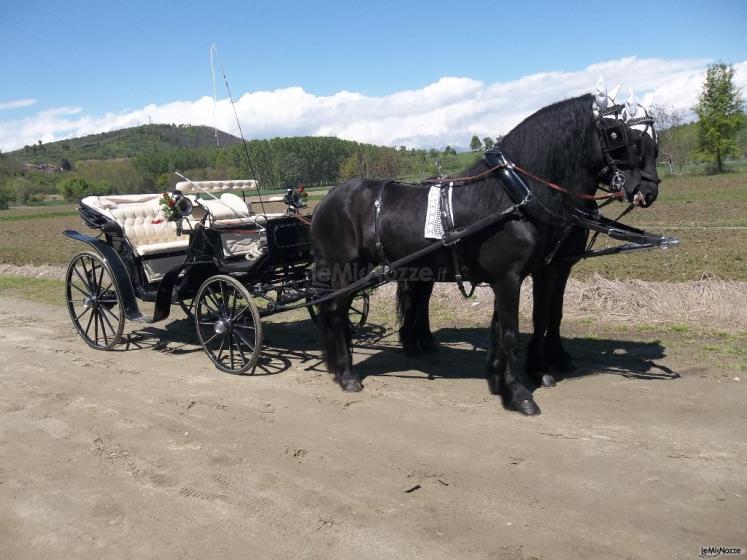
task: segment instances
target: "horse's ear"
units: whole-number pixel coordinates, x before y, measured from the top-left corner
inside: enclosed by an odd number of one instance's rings
[[[629,88],[628,97],[625,103],[627,117],[629,118],[634,117],[637,112],[638,108],[638,104],[633,90]]]
[[[594,93],[595,97],[596,105],[598,109],[606,109],[608,105],[608,100],[606,84],[603,76],[600,75],[595,87],[595,91]]]
[[[621,82],[614,88],[612,90],[609,94],[609,97],[613,103],[614,103],[617,96],[622,86]]]

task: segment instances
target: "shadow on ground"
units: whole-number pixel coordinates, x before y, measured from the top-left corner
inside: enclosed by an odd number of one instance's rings
[[[442,348],[437,354],[415,357],[406,356],[397,341],[396,333],[381,325],[367,324],[357,333],[353,348],[359,358],[357,368],[361,377],[382,375],[405,378],[425,378],[418,373],[405,373],[413,370],[421,372],[430,380],[441,378],[483,378],[487,348],[488,334],[486,328],[445,328],[434,333]],[[667,356],[662,341],[642,341],[578,337],[565,340],[566,349],[573,355],[579,369],[571,374],[554,373],[557,380],[600,374],[612,374],[644,380],[668,380],[680,378],[678,373],[657,362]],[[287,322],[263,321],[264,342],[262,354],[254,375],[269,375],[282,373],[295,364],[307,371],[326,371],[320,352],[319,334],[314,323],[308,319]],[[166,323],[163,327],[151,326],[130,332],[120,350],[150,349],[175,355],[202,353],[191,320],[181,319]],[[524,362],[524,352],[530,336],[520,334],[520,363]]]
[[[415,370],[425,373],[429,379],[444,378],[483,378],[488,340],[488,334],[486,328],[448,328],[437,331],[435,335],[440,344],[440,350],[437,354],[415,357],[407,357],[398,345],[391,345],[395,351],[376,353],[363,360],[358,366],[360,376],[377,375],[391,375],[397,377],[422,377],[417,375],[401,374],[402,371]],[[660,341],[638,341],[579,337],[564,340],[566,349],[574,358],[579,367],[577,371],[570,374],[553,372],[557,381],[597,374],[613,374],[644,380],[671,380],[681,377],[678,373],[657,362],[666,356],[666,349]],[[529,334],[521,334],[519,340],[520,353],[519,360],[522,365],[525,359],[525,352],[529,339]]]

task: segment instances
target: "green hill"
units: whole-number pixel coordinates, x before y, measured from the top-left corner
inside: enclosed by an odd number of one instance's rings
[[[124,129],[44,144],[37,144],[9,153],[18,159],[27,162],[38,164],[44,162],[56,165],[63,159],[73,162],[87,160],[102,160],[120,158],[131,158],[145,154],[179,148],[194,149],[216,146],[215,129],[204,126],[153,124]],[[221,146],[228,146],[241,142],[239,138],[218,130],[218,139]]]

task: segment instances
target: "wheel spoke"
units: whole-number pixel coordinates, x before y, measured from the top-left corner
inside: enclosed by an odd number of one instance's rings
[[[104,270],[105,270],[103,265],[102,264],[101,269],[97,283],[97,289],[100,290],[103,280]],[[97,295],[101,296],[107,292],[105,291],[99,291]]]
[[[119,318],[109,309],[105,306],[102,307],[102,308],[105,312],[110,314],[113,319],[118,322],[119,322]]]
[[[224,350],[225,338],[227,337],[223,336],[221,340],[221,344],[216,358],[219,363],[221,361],[222,353]]]
[[[103,313],[99,313],[99,317],[98,317],[101,324],[101,329],[105,344],[106,345],[108,346],[108,338],[106,333],[106,329],[104,324],[102,316],[103,316]]]
[[[90,285],[86,279],[80,273],[77,268],[77,266],[76,266],[72,269],[83,283],[85,287],[89,290],[88,293],[84,292],[79,288],[73,284],[71,279],[70,284],[83,293],[88,296],[92,295],[93,293],[92,289]]]
[[[217,332],[206,341],[203,344],[205,347],[217,337],[220,335]]]
[[[216,316],[220,316],[220,310],[214,309],[210,306],[206,295],[204,299],[199,302],[198,314],[204,316],[205,314],[202,308],[206,308],[209,312]]]
[[[79,322],[80,318],[82,318],[85,314],[86,313],[91,310],[91,307],[86,307],[76,318],[75,316],[75,321],[78,322]]]
[[[208,294],[206,295],[206,299],[210,298],[210,300],[215,306],[218,311],[216,313],[224,313],[225,311],[223,305],[218,301],[217,297],[212,290],[212,286],[208,286],[207,290]]]
[[[109,327],[112,331],[114,333],[116,333],[116,330],[111,323],[106,315],[103,311],[101,315],[102,319],[102,329],[104,325],[103,321],[105,320]],[[106,307],[102,307],[103,310],[108,311]]]
[[[236,306],[238,298],[238,296],[237,291],[235,287],[233,287],[234,294],[233,299],[231,310],[231,317],[234,317],[236,313]]]
[[[229,331],[228,335],[229,347],[231,370],[235,369],[234,360],[234,353],[232,341],[233,339],[232,335]]]
[[[98,308],[94,309],[94,333],[95,337],[94,341],[98,344],[99,335],[98,332],[98,321],[99,317]]]
[[[248,361],[244,353],[241,348],[240,342],[236,341],[236,346],[238,350],[240,356],[242,360],[242,366],[249,362]],[[236,332],[237,337],[240,336]]]
[[[81,259],[81,263],[85,274],[85,278],[87,279],[87,285],[90,290],[92,295],[96,293],[92,278],[92,272],[90,272],[86,266],[85,262],[86,258],[85,257]]]
[[[70,286],[74,288],[82,294],[87,297],[90,297],[91,294],[85,291],[73,283],[72,278],[69,283]]]
[[[94,316],[94,313],[91,313],[86,327],[85,332],[86,337],[90,339],[90,338],[88,335],[88,334],[92,320]]]
[[[221,294],[222,301],[224,306],[224,312],[227,313],[228,309],[228,302],[225,290],[225,283],[221,281],[222,282],[219,282]]]
[[[248,342],[248,341],[241,333],[237,332],[236,333],[237,337],[242,341],[243,341],[246,346],[250,349],[253,354],[255,350],[255,349],[254,345]]]

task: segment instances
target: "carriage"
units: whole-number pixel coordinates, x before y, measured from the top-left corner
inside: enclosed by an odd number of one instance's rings
[[[327,368],[346,392],[364,388],[352,365],[351,322],[364,323],[369,308],[365,291],[359,308],[354,303],[356,294],[384,282],[398,281],[397,300],[401,317],[400,340],[407,353],[434,352],[437,348],[429,323],[428,306],[434,281],[454,281],[468,298],[463,282],[490,284],[495,294],[487,364],[488,387],[492,393],[501,395],[505,407],[529,416],[541,413],[517,364],[518,305],[522,279],[533,275],[533,333],[527,350],[526,375],[540,386],[555,385],[554,371],[571,372],[576,367],[560,339],[564,291],[572,266],[581,259],[677,245],[679,241],[623,224],[619,220],[636,206],[647,207],[656,200],[660,181],[656,169],[658,145],[653,119],[644,108],[641,117],[634,97],[619,105],[597,84],[597,92],[558,102],[526,118],[460,176],[414,185],[385,180],[353,179],[334,189],[315,210],[313,223],[300,213],[291,196],[286,214],[253,214],[242,193],[257,187],[255,181],[180,183],[172,194],[125,197],[89,197],[81,201],[80,212],[86,224],[103,232],[104,240],[69,231],[64,233],[94,248],[73,257],[67,272],[67,302],[74,325],[87,344],[109,350],[121,339],[125,319],[149,323],[166,318],[175,302],[194,318],[200,343],[219,370],[243,374],[256,366],[262,342],[261,317],[305,306],[318,321]],[[629,204],[616,220],[604,217],[599,209],[618,199]],[[153,319],[146,319],[138,310],[137,299],[155,301]],[[593,250],[600,233],[623,244]],[[430,275],[401,278],[408,268]]]
[[[89,196],[80,200],[79,209],[82,220],[89,227],[101,233],[95,237],[67,229],[64,235],[88,245],[88,250],[76,254],[69,263],[66,275],[66,301],[74,327],[88,345],[96,349],[111,350],[122,341],[126,320],[138,323],[154,323],[168,318],[173,305],[178,305],[195,324],[197,338],[210,359],[219,370],[237,374],[251,371],[257,363],[262,349],[262,318],[292,308],[307,307],[312,320],[317,318],[313,298],[310,217],[301,213],[301,202],[295,191],[269,201],[284,200],[288,207],[285,213],[255,213],[245,194],[258,188],[255,180],[215,181],[186,181],[178,182],[172,193],[129,195]],[[361,291],[350,311],[349,318],[354,329],[366,323],[368,312],[368,294]],[[154,313],[149,317],[142,313],[138,301],[154,303]]]

